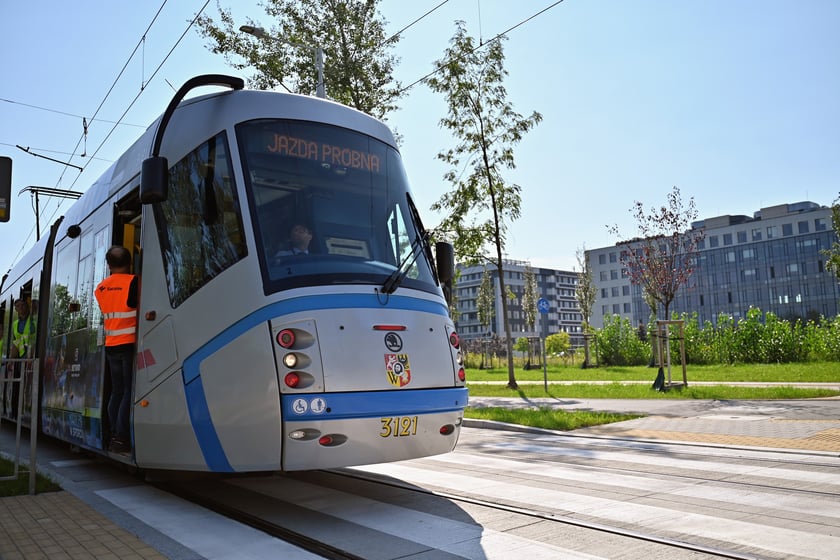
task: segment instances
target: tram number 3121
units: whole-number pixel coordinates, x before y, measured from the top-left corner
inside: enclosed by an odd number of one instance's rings
[[[416,435],[418,418],[417,416],[406,417],[384,417],[380,418],[382,428],[379,434],[382,438],[393,437],[403,437]]]

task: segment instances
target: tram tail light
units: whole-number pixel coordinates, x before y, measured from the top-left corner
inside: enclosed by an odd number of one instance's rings
[[[295,388],[299,385],[300,381],[300,377],[296,372],[291,372],[285,375],[284,381],[287,386],[291,388]]]
[[[333,447],[338,446],[346,442],[348,438],[344,435],[340,434],[328,434],[321,436],[318,440],[319,444],[324,447]]]
[[[447,424],[440,427],[439,432],[440,434],[445,436],[448,435],[452,434],[455,430],[455,426],[451,424]]]
[[[466,378],[465,370],[462,366],[458,371],[458,378],[461,382],[465,382]]]
[[[460,347],[460,340],[459,336],[456,332],[452,332],[449,336],[449,342],[452,347],[456,349]]]
[[[279,345],[283,348],[288,349],[292,347],[295,343],[296,338],[293,329],[282,329],[276,336],[276,340]]]

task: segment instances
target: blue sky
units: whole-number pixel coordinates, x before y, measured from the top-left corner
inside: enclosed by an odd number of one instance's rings
[[[614,244],[607,227],[615,224],[623,235],[636,234],[630,210],[636,199],[649,207],[664,203],[673,186],[680,187],[684,200],[694,197],[700,219],[725,214],[750,214],[765,206],[809,200],[829,206],[840,191],[840,2],[833,0],[695,0],[565,0],[511,31],[505,44],[508,97],[522,115],[538,110],[545,120],[516,147],[517,168],[506,177],[523,188],[522,218],[510,225],[507,256],[541,266],[570,270],[576,267],[575,250]],[[0,0],[0,57],[4,62],[4,78],[0,84],[0,154],[14,158],[12,220],[0,226],[0,273],[5,272],[35,240],[34,200],[20,189],[35,185],[84,191],[163,110],[177,87],[196,74],[217,72],[238,74],[205,48],[203,39],[187,25],[206,0],[169,0],[148,30],[162,2],[81,1],[40,3]],[[471,35],[487,40],[553,5],[555,1],[451,0],[407,30],[394,53],[402,59],[395,74],[406,86],[429,73],[450,42],[456,20],[464,20]],[[437,123],[447,110],[443,99],[418,83],[401,101],[402,109],[387,118],[404,139],[402,150],[412,188],[428,227],[440,221],[428,208],[449,188],[436,154],[455,142]],[[419,1],[383,0],[381,10],[390,31],[397,31],[440,4],[441,0]],[[221,0],[241,24],[249,17],[268,28],[273,24],[256,0]],[[69,203],[41,198],[43,233]],[[83,172],[26,154],[15,145],[83,167]],[[83,139],[82,116],[89,122],[87,139]],[[205,8],[216,19],[215,0]]]

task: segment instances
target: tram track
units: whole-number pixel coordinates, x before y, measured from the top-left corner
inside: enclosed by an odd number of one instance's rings
[[[830,458],[818,455],[792,455],[756,449],[737,450],[654,442],[569,439],[468,431],[454,453],[394,464],[282,473],[267,473],[216,478],[216,483],[190,481],[165,490],[325,558],[415,558],[430,554],[446,558],[505,558],[520,545],[542,551],[535,557],[568,558],[658,558],[681,559],[716,558],[767,560],[815,558],[810,548],[795,544],[799,538],[810,538],[814,550],[831,550],[840,485]],[[365,547],[375,542],[375,552]]]
[[[614,438],[612,446],[619,443],[625,450],[630,444],[635,453],[657,457],[667,448],[672,458],[724,460],[733,464],[746,462],[764,468],[788,468],[797,467],[805,469],[835,469],[837,464],[820,460],[826,457],[824,453],[810,453],[800,452],[793,455],[794,459],[784,452],[772,452],[777,456],[770,458],[762,455],[753,448],[725,447],[692,443],[667,443],[651,441]],[[718,478],[715,483],[740,488],[782,491],[794,494],[840,498],[840,491],[826,491],[797,487],[793,485],[763,484]],[[635,474],[651,474],[637,467],[592,466],[590,458],[573,458],[554,455],[552,459],[544,459],[530,454],[528,458],[530,463],[543,462],[547,465],[553,465],[561,462],[608,473]],[[662,475],[675,480],[698,481],[708,481],[707,477],[676,472],[667,472]],[[574,436],[586,442],[585,448],[590,449],[594,442],[609,447],[609,443],[603,444],[603,438],[596,436]],[[515,461],[519,456],[515,453],[510,458]],[[731,455],[732,451],[744,453],[740,455]],[[812,457],[810,461],[802,460],[803,457]],[[515,448],[514,444],[506,447],[510,449]],[[725,449],[726,454],[716,453]],[[676,448],[680,450],[675,453],[671,450]]]
[[[765,560],[767,558],[728,549],[688,542],[618,526],[580,519],[554,512],[544,511],[477,498],[469,495],[428,489],[393,480],[386,480],[374,474],[361,473],[344,469],[282,474],[280,478],[298,480],[313,484],[322,484],[324,488],[345,487],[328,479],[335,477],[352,482],[352,487],[358,487],[358,482],[397,490],[401,492],[430,497],[530,519],[591,531],[665,547],[674,552],[667,557],[680,558],[676,551],[701,554],[710,558],[725,558],[735,560]],[[251,509],[241,507],[242,502],[254,505],[254,496],[245,496],[251,491],[224,483],[207,485],[157,484],[158,487],[183,499],[287,542],[325,558],[339,560],[353,560],[370,558],[304,531],[284,525],[272,519],[263,506],[257,504]],[[232,493],[240,493],[239,499],[231,499]],[[252,479],[260,477],[250,476],[239,479]],[[365,493],[377,494],[376,490]]]
[[[563,524],[567,525],[625,537],[636,540],[668,546],[674,549],[696,552],[710,555],[719,558],[727,558],[735,560],[762,560],[762,557],[740,553],[735,551],[695,544],[614,526],[574,518],[550,512],[543,512],[531,509],[479,499],[466,495],[425,489],[406,484],[381,480],[375,476],[352,473],[341,470],[333,470],[332,473],[347,477],[390,486],[398,487],[408,491],[421,493],[457,502],[467,503],[490,509]]]

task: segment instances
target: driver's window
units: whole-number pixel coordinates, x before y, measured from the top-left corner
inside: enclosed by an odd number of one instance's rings
[[[388,219],[389,237],[392,253],[395,259],[394,263],[398,266],[404,261],[411,259],[412,248],[412,244],[400,206],[395,206],[390,214]],[[408,277],[416,277],[417,271],[416,263],[412,265],[408,272]]]

